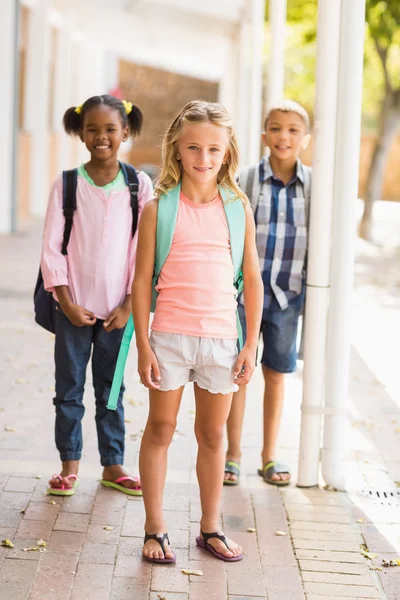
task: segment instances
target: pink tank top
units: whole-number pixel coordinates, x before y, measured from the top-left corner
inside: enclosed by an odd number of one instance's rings
[[[169,255],[161,271],[157,287],[159,294],[152,326],[153,330],[208,338],[237,339],[235,288],[233,284],[234,270],[232,261],[228,226],[222,201],[219,195],[212,202],[201,204],[192,202],[181,193],[176,225]]]

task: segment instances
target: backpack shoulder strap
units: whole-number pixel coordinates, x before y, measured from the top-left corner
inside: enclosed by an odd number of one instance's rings
[[[223,199],[223,203],[228,225],[232,258],[234,269],[235,278],[234,283],[238,290],[242,285],[242,270],[244,250],[246,223],[245,209],[242,201],[240,198],[233,200],[229,192],[220,186],[220,193]]]
[[[244,192],[248,198],[252,209],[253,215],[256,213],[259,198],[261,190],[260,178],[259,173],[259,165],[251,165],[253,166],[244,167],[240,172],[239,179],[239,183],[240,187]]]
[[[136,170],[132,165],[119,162],[126,183],[129,188],[131,197],[132,221],[132,239],[136,233],[138,222],[138,200],[139,182]]]
[[[176,187],[172,189],[166,194],[162,194],[158,201],[157,216],[156,239],[155,260],[153,280],[153,287],[151,312],[154,312],[156,300],[158,295],[155,289],[161,271],[169,254],[175,230],[179,204],[181,186],[180,182]]]
[[[62,175],[63,181],[63,201],[62,205],[65,222],[62,249],[61,251],[63,255],[67,255],[67,248],[69,241],[72,228],[74,211],[75,211],[77,206],[76,203],[77,174],[77,169],[72,169],[74,170],[63,171]]]

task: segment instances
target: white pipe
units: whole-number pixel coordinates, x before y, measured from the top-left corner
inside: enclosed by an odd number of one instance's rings
[[[237,123],[237,131],[240,149],[241,163],[243,165],[249,164],[248,147],[248,138],[250,118],[250,96],[249,92],[250,88],[250,47],[251,33],[250,26],[246,19],[243,19],[240,24],[238,34],[238,46],[239,50],[238,59],[238,72],[236,84],[238,102]]]
[[[0,113],[3,118],[2,133],[0,141],[0,179],[2,183],[2,197],[0,203],[0,233],[8,233],[12,230],[13,170],[14,124],[15,94],[15,87],[14,83],[16,66],[15,61],[15,41],[17,22],[17,5],[14,0],[6,0],[1,8],[0,35],[2,42],[2,49],[0,55],[0,73],[2,84],[2,92],[0,96]]]
[[[313,167],[310,220],[305,321],[304,367],[303,378],[303,395],[298,478],[298,486],[308,487],[318,485],[319,460],[321,440],[321,429],[324,398],[327,317],[329,294],[329,279],[334,167],[335,151],[335,133],[336,123],[340,20],[340,2],[329,0],[319,0],[318,11],[316,84],[315,107]]]
[[[267,96],[267,108],[272,105],[282,100],[284,96],[284,79],[285,57],[285,36],[286,26],[287,0],[270,0],[269,5],[270,50],[268,79]]]
[[[262,121],[262,100],[263,78],[263,63],[262,58],[263,52],[264,38],[265,0],[252,0],[251,13],[252,39],[252,68],[251,72],[250,111],[250,121],[248,133],[248,145],[249,163],[253,164],[260,161]]]
[[[346,411],[348,403],[348,390],[350,347],[351,299],[353,280],[354,246],[356,227],[356,205],[358,186],[361,122],[364,38],[365,0],[342,0],[338,102],[338,109],[334,190],[333,232],[331,266],[331,286],[328,329],[326,387],[326,406],[329,412],[325,417],[322,456],[322,476],[328,485],[340,490],[345,490],[345,481],[343,469],[343,459],[346,453]]]

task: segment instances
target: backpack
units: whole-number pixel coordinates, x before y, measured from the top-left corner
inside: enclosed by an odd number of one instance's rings
[[[158,202],[155,259],[154,272],[152,282],[152,290],[151,313],[155,310],[158,294],[155,288],[158,282],[159,276],[167,258],[172,244],[178,212],[181,187],[180,182],[176,187],[161,196]],[[243,289],[243,281],[242,266],[243,262],[246,220],[243,202],[239,198],[235,199],[231,192],[220,186],[219,191],[222,198],[230,236],[232,260],[234,268],[234,284],[238,295]],[[134,322],[131,314],[126,326],[119,353],[107,406],[108,409],[116,410],[121,385],[130,344],[134,331]],[[243,342],[242,331],[239,319],[237,314],[237,322],[239,346],[242,349]]]
[[[41,269],[40,267],[33,295],[34,303],[35,322],[50,332],[55,333],[55,303],[52,293],[45,290]],[[61,253],[67,256],[67,248],[69,241],[73,223],[73,215],[77,207],[76,200],[76,191],[78,174],[77,169],[62,172],[63,186],[63,199],[62,206],[65,222]],[[120,166],[124,176],[125,181],[130,190],[132,214],[132,239],[135,234],[138,222],[138,199],[139,183],[136,171],[133,166],[120,162]]]

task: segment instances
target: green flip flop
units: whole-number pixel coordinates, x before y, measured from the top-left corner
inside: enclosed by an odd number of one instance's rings
[[[289,485],[291,481],[290,478],[287,480],[277,480],[271,479],[273,474],[288,474],[290,477],[290,470],[288,466],[284,464],[275,461],[271,461],[264,465],[263,469],[258,469],[258,474],[263,478],[265,482],[270,484],[283,487]]]
[[[225,470],[224,468],[225,473],[229,473],[235,475],[236,475],[237,479],[235,480],[227,480],[225,478],[223,484],[226,485],[234,486],[239,484],[240,475],[241,467],[240,469],[240,464],[234,461],[227,461],[225,464]]]
[[[71,496],[75,494],[76,490],[79,486],[79,480],[77,476],[73,474],[70,475],[65,477],[68,480],[73,480],[73,484],[71,488],[65,488],[63,483],[61,487],[51,487],[47,488],[47,495],[66,496]],[[57,478],[62,482],[62,474],[58,474],[53,476],[53,478]]]
[[[114,481],[114,482],[102,479],[100,482],[103,486],[115,489],[124,493],[128,495],[137,496],[142,496],[142,491],[139,479],[128,476],[122,476]],[[128,480],[134,482],[136,485],[132,489],[120,484],[124,481],[128,481]]]

